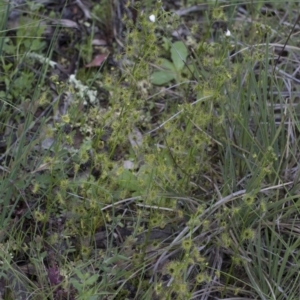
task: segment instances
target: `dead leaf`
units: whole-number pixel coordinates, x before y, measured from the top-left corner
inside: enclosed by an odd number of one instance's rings
[[[86,19],[90,19],[92,18],[90,12],[90,11],[85,4],[80,1],[81,0],[76,0],[76,3],[80,8],[83,12]]]
[[[103,39],[94,39],[92,42],[92,46],[105,46],[107,45],[107,41]]]
[[[50,169],[51,165],[50,163],[46,163],[42,164],[35,170],[30,173],[32,174],[48,169]]]
[[[134,162],[133,162],[129,160],[125,160],[123,164],[124,169],[131,170],[133,170],[135,167]]]
[[[61,25],[63,27],[72,28],[76,29],[80,31],[80,29],[79,25],[75,22],[71,20],[65,19],[59,19],[61,20],[56,20],[52,21],[52,25]]]
[[[93,67],[97,67],[101,66],[101,64],[105,61],[108,56],[108,54],[98,54],[100,55],[96,55],[94,58],[89,64],[85,65],[86,68]]]

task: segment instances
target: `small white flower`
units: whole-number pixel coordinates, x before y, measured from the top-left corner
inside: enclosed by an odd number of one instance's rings
[[[149,16],[149,20],[154,23],[156,19],[155,15],[153,14]]]
[[[229,37],[230,35],[231,37],[231,33],[229,29],[228,28],[225,34],[225,36]]]

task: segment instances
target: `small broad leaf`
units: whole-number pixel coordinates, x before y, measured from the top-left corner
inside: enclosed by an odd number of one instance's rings
[[[118,183],[120,187],[130,191],[137,191],[139,188],[139,184],[137,179],[135,175],[130,171],[125,169],[119,176],[117,180]]]
[[[173,42],[171,49],[171,57],[177,71],[181,71],[185,64],[188,54],[188,50],[185,45],[182,41],[178,41],[174,43]]]
[[[104,261],[105,265],[113,264],[117,262],[127,261],[131,260],[127,257],[122,255],[116,254],[114,256],[109,258],[105,260]]]
[[[176,69],[174,65],[171,61],[167,60],[168,59],[161,58],[160,61],[161,59],[161,64],[160,66],[165,69],[169,70],[175,73],[176,73]]]
[[[95,274],[93,275],[85,281],[85,284],[90,285],[92,285],[98,280],[99,276],[98,274]]]
[[[162,46],[164,49],[164,51],[165,49],[168,53],[170,48],[171,43],[170,45],[170,40],[165,37],[161,38],[163,39],[163,43]]]
[[[172,72],[168,71],[156,71],[158,72],[154,72],[151,76],[151,80],[150,78],[152,84],[157,85],[163,85],[168,83],[174,79],[175,79],[176,75]]]
[[[83,288],[81,282],[80,284],[77,280],[71,279],[70,282],[76,290],[80,292]]]

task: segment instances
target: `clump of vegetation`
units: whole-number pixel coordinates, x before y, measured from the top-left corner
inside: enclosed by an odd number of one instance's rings
[[[299,297],[298,284],[297,253],[298,127],[297,81],[295,67],[289,56],[297,58],[296,48],[288,37],[290,29],[283,28],[276,19],[288,16],[294,22],[298,4],[290,3],[286,15],[280,10],[281,2],[222,5],[217,3],[184,3],[180,8],[166,1],[112,4],[105,0],[89,5],[79,2],[53,8],[51,3],[2,4],[0,8],[0,103],[1,107],[0,140],[0,264],[0,296],[5,299],[41,299],[196,299],[204,297],[250,299],[295,299]]]

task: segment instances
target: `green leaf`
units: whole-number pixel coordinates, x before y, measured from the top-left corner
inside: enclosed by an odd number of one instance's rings
[[[164,51],[165,49],[168,53],[171,45],[170,40],[165,37],[161,38],[163,39],[163,43],[162,46],[164,49]]]
[[[104,261],[105,264],[107,265],[115,263],[115,262],[126,261],[131,260],[127,257],[122,255],[117,254],[105,260]]]
[[[171,57],[177,71],[181,71],[183,68],[188,55],[188,50],[185,45],[182,41],[178,41],[172,44],[171,53]]]
[[[88,285],[92,285],[98,280],[99,276],[98,274],[95,274],[93,275],[89,278],[86,280],[85,284]]]
[[[152,84],[157,85],[163,85],[168,83],[174,79],[175,79],[176,75],[172,72],[168,71],[157,71],[152,74],[150,79]]]
[[[41,187],[42,188],[46,188],[53,179],[53,177],[51,173],[43,173],[45,174],[40,174],[36,177],[36,181]]]
[[[3,48],[3,49],[6,54],[10,54],[11,55],[15,54],[16,50],[16,46],[9,43],[8,43],[4,45]]]
[[[2,64],[2,65],[4,72],[5,73],[9,71],[13,66],[13,64],[12,63],[8,63],[6,64]]]
[[[189,79],[194,73],[194,69],[195,71],[194,65],[190,65],[192,64],[189,65],[184,67],[182,71],[182,74],[186,75]]]
[[[70,282],[77,291],[80,292],[83,288],[82,284],[80,283],[76,280],[71,279]]]
[[[120,175],[118,178],[118,183],[120,187],[130,191],[136,191],[139,189],[139,185],[138,181],[136,177],[132,172],[128,170],[124,170]]]
[[[74,271],[75,273],[81,281],[84,281],[85,280],[87,276],[86,277],[86,273],[81,273],[83,272],[79,269],[75,269]]]
[[[162,58],[160,59],[161,61],[161,67],[171,71],[174,73],[176,73],[176,69],[174,65],[171,61],[170,61],[166,59]]]

